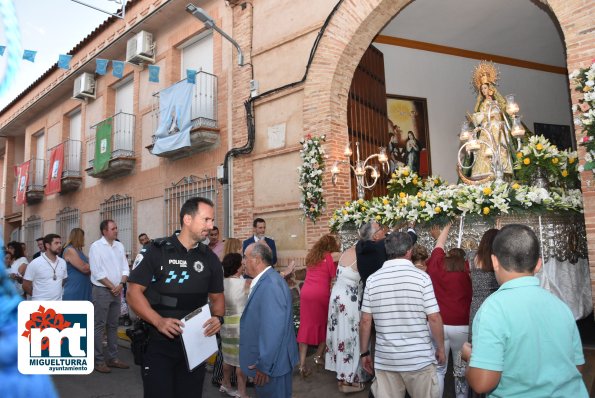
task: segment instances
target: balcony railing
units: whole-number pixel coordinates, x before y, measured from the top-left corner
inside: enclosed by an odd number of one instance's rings
[[[199,71],[196,76],[196,82],[192,90],[191,107],[191,118],[192,122],[191,133],[191,148],[183,148],[158,155],[159,156],[174,158],[184,157],[196,152],[206,149],[216,142],[219,136],[218,131],[217,100],[217,76],[203,71]],[[161,91],[153,94],[152,126],[153,132],[157,131],[160,121],[160,106],[159,99]],[[155,136],[153,136],[153,144],[155,141]],[[152,150],[152,145],[147,148]]]
[[[31,158],[28,173],[28,182],[26,190],[26,199],[28,204],[36,203],[42,200],[44,195],[45,173],[46,168],[45,165],[45,160],[37,158]]]
[[[64,164],[62,174],[62,178],[73,177],[82,177],[82,141],[69,139],[64,142]]]
[[[196,129],[201,127],[214,128],[218,128],[217,111],[217,76],[200,70],[196,75],[196,82],[194,85],[191,102],[191,118],[193,122],[192,129]],[[153,94],[153,131],[156,131],[159,124],[159,97],[162,90]]]
[[[90,127],[94,130],[103,123],[111,123],[111,147],[106,149],[110,152],[110,159],[108,169],[97,173],[94,170],[94,165],[96,138],[96,133],[91,136],[87,141],[87,155],[88,167],[86,170],[89,175],[98,178],[105,178],[112,177],[128,173],[133,168],[135,159],[134,146],[135,122],[135,116],[124,112],[120,112]]]
[[[60,192],[65,193],[77,190],[82,183],[82,142],[78,140],[68,139],[62,143],[64,156],[63,161],[63,165],[61,177],[61,185]],[[57,147],[53,147],[48,150],[47,158],[50,160],[52,151]],[[47,170],[50,170],[51,166],[48,159],[46,166]]]

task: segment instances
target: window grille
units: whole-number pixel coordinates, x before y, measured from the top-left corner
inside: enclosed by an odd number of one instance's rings
[[[62,242],[66,243],[72,229],[80,226],[80,219],[79,210],[67,207],[59,211],[56,215],[56,228],[57,232],[62,238]]]
[[[25,235],[25,241],[27,250],[31,255],[38,251],[37,248],[36,239],[37,239],[43,236],[43,220],[39,216],[33,215],[26,220],[24,225]]]
[[[124,246],[129,260],[131,255],[133,231],[132,224],[132,198],[128,196],[123,196],[115,194],[100,205],[100,218],[102,221],[108,219],[114,220],[118,228],[118,239]]]
[[[179,213],[181,208],[185,201],[193,197],[199,196],[207,198],[211,200],[215,203],[215,215],[216,213],[216,177],[210,177],[200,178],[192,175],[183,178],[176,183],[172,183],[172,187],[166,188],[164,197],[165,201],[165,230],[167,235],[171,235],[176,230],[180,229]]]

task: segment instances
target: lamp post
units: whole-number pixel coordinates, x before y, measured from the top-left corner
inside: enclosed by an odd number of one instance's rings
[[[358,199],[363,199],[364,197],[365,189],[370,189],[374,187],[380,175],[377,165],[370,165],[371,160],[376,158],[380,164],[383,172],[388,175],[389,171],[388,157],[385,148],[381,147],[379,149],[379,153],[370,155],[363,161],[360,159],[359,142],[356,142],[356,158],[354,164],[352,165],[349,160],[352,155],[352,151],[349,143],[347,143],[344,152],[345,160],[339,161],[335,161],[330,171],[333,185],[336,185],[337,176],[341,173],[338,165],[347,163],[356,176],[357,192]]]
[[[521,118],[518,114],[519,106],[516,102],[513,95],[506,96],[506,106],[503,111],[496,101],[492,100],[488,105],[485,112],[477,112],[470,116],[473,127],[466,120],[462,126],[459,138],[462,143],[458,153],[458,165],[461,170],[472,168],[478,158],[475,157],[473,163],[467,166],[463,165],[461,161],[461,154],[464,149],[468,153],[476,153],[484,144],[485,148],[484,156],[491,158],[491,164],[492,176],[487,179],[495,179],[495,183],[502,183],[506,164],[503,163],[503,159],[510,158],[508,151],[508,147],[513,144],[508,138],[509,135],[517,140],[516,151],[520,149],[521,144],[520,139],[526,132],[521,122]],[[511,116],[512,124],[506,116],[505,113]],[[506,145],[503,149],[503,140]],[[494,117],[499,114],[498,118]]]
[[[244,57],[241,49],[239,45],[232,37],[227,34],[216,25],[214,21],[202,8],[198,7],[191,3],[186,6],[186,11],[201,21],[207,28],[215,30],[231,43],[237,49],[238,53],[238,65],[243,67],[244,61]]]

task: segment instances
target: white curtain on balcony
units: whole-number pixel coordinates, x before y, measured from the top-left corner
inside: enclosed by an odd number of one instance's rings
[[[192,124],[191,117],[191,103],[192,93],[194,85],[182,80],[181,82],[161,91],[159,98],[160,102],[159,109],[160,113],[159,118],[160,123],[155,135],[156,140],[152,152],[154,154],[159,154],[190,146],[190,132]]]

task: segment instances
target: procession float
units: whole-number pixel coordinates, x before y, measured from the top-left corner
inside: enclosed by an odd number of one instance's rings
[[[474,70],[472,84],[477,93],[477,99],[473,112],[466,115],[459,134],[460,145],[457,158],[458,184],[449,184],[439,176],[422,177],[409,163],[390,167],[386,149],[372,156],[381,167],[368,166],[368,159],[360,160],[358,151],[356,162],[347,162],[356,179],[358,199],[348,201],[331,213],[329,228],[339,236],[345,247],[357,241],[357,228],[370,219],[396,230],[415,225],[419,243],[431,249],[435,243],[428,231],[433,224],[453,223],[447,242],[448,247],[461,247],[471,254],[476,247],[486,229],[517,223],[528,225],[534,230],[540,242],[543,266],[537,275],[542,285],[567,303],[577,320],[586,316],[592,311],[592,302],[583,206],[578,171],[595,170],[595,120],[593,84],[595,77],[595,64],[589,68],[574,72],[569,76],[583,96],[572,110],[576,113],[575,124],[581,124],[588,135],[578,144],[586,146],[585,163],[579,167],[577,152],[571,149],[561,150],[546,137],[532,134],[521,120],[517,103],[513,95],[503,96],[497,90],[498,72],[493,64],[483,61]],[[323,145],[325,137],[305,137],[302,143],[302,165],[299,170],[304,216],[315,222],[325,209],[322,186],[325,155]],[[364,199],[363,190],[374,185],[383,171],[388,173],[387,193],[383,196]],[[334,181],[339,166],[335,163],[330,170]]]

